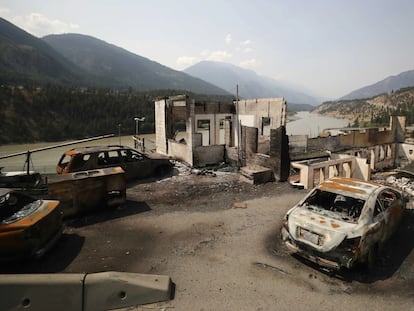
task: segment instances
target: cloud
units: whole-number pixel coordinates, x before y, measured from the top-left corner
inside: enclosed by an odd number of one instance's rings
[[[246,46],[251,44],[251,41],[250,40],[247,40],[240,42],[241,47],[242,46]]]
[[[225,42],[228,44],[230,44],[232,40],[232,38],[231,34],[227,34],[225,38]]]
[[[78,24],[67,23],[57,19],[51,19],[39,13],[30,13],[29,15],[23,16],[17,16],[12,18],[12,22],[18,26],[24,29],[30,33],[37,36],[43,36],[49,34],[58,34],[72,31],[80,27]]]
[[[258,64],[257,60],[253,58],[252,59],[248,59],[240,62],[240,67],[247,68],[255,68]]]
[[[7,15],[11,12],[10,11],[8,8],[0,7],[0,14],[3,15]]]
[[[177,65],[181,68],[184,68],[192,65],[199,61],[199,58],[190,56],[180,56],[176,61]]]
[[[206,53],[206,51],[203,51],[202,54],[206,60],[215,61],[224,61],[228,59],[232,58],[232,54],[228,53],[230,52],[219,50],[215,50],[217,51],[213,51]]]

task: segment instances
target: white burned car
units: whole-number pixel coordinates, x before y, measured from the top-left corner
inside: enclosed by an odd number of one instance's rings
[[[348,178],[335,177],[322,183],[316,187],[302,200],[287,212],[284,219],[281,234],[282,239],[290,251],[322,266],[330,269],[351,268],[357,263],[367,263],[373,265],[377,256],[378,251],[396,230],[399,225],[405,205],[404,200],[400,192],[392,188],[371,182]]]

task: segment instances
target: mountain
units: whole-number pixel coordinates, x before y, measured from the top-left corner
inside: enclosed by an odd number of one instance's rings
[[[201,94],[230,95],[226,91],[198,78],[193,77],[185,73],[171,69],[156,62],[130,52],[126,50],[93,37],[79,34],[63,34],[61,35],[47,35],[42,39],[69,60],[92,76],[98,78],[106,84],[118,87],[131,87],[138,91],[145,90],[165,89],[186,90]]]
[[[254,71],[241,68],[231,64],[219,62],[206,61],[202,61],[184,70],[184,72],[209,82],[220,87],[233,94],[236,95],[236,85],[238,85],[239,97],[246,98],[284,97],[289,104],[297,104],[308,105],[308,109],[314,108],[312,106],[318,105],[320,101],[314,97],[288,87],[282,83],[267,77],[257,75]]]
[[[363,126],[361,127],[384,125],[388,127],[390,115],[395,115],[406,116],[408,125],[414,123],[414,87],[410,87],[408,88],[403,88],[389,94],[385,93],[369,98],[361,99],[342,100],[325,102],[312,111],[323,115],[338,118],[342,118],[347,119],[353,122],[355,126]]]
[[[43,83],[69,83],[81,80],[81,71],[75,69],[73,65],[41,39],[35,37],[2,18],[0,18],[0,79],[1,83],[8,82],[16,83],[41,81]]]
[[[344,100],[359,99],[369,98],[383,93],[390,93],[399,89],[414,86],[414,70],[403,72],[395,76],[390,76],[376,83],[356,90],[340,98],[340,100]]]

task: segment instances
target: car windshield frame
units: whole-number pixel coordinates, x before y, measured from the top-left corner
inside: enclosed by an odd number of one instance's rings
[[[329,191],[318,189],[314,189],[304,200],[299,206],[308,210],[334,219],[351,223],[357,223],[361,215],[363,209],[366,203],[364,199],[353,197],[343,193]]]
[[[0,224],[10,224],[18,221],[28,216],[34,212],[43,204],[43,200],[37,200],[29,197],[17,192],[10,192],[0,197]]]

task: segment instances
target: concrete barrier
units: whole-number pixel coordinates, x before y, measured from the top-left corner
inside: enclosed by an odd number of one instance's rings
[[[40,310],[83,311],[108,310],[122,308],[168,300],[173,296],[173,286],[169,276],[116,272],[102,272],[90,274],[32,274],[0,275],[0,310],[26,310],[35,311]]]

